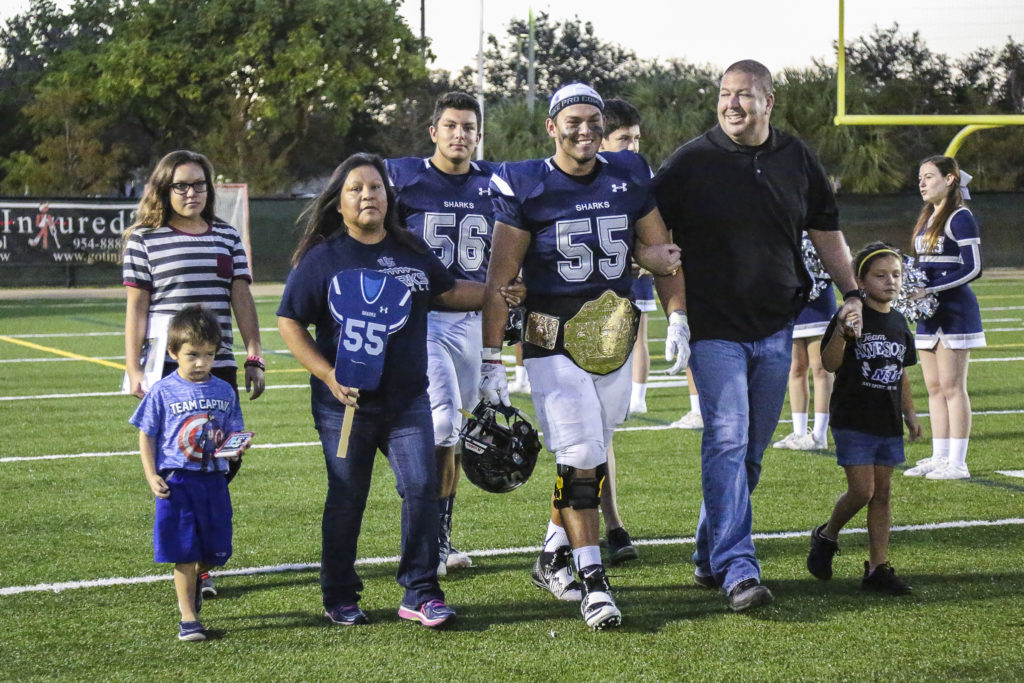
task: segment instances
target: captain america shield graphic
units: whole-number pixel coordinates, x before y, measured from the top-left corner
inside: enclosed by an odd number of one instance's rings
[[[179,431],[178,440],[178,447],[188,461],[202,463],[204,450],[208,449],[212,451],[223,438],[223,434],[208,414],[199,414],[191,417],[184,423]]]

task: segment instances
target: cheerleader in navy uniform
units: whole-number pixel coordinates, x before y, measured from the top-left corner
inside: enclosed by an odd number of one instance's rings
[[[919,189],[925,203],[913,233],[913,247],[929,282],[918,295],[937,294],[938,304],[935,315],[918,323],[915,340],[928,393],[933,445],[932,457],[917,462],[916,466],[903,473],[908,476],[925,476],[930,479],[966,479],[970,476],[966,461],[971,421],[971,409],[967,386],[970,349],[984,347],[986,343],[977,300],[968,284],[982,273],[979,229],[971,213],[963,204],[970,197],[966,186],[971,177],[960,170],[955,159],[944,156],[932,156],[922,162],[919,173]]]
[[[799,450],[824,450],[828,448],[829,405],[833,384],[833,377],[821,364],[821,341],[829,322],[837,310],[835,293],[831,279],[825,273],[822,278],[808,265],[814,279],[814,294],[801,311],[794,326],[790,374],[788,388],[793,421],[793,432],[773,444],[773,448]],[[810,406],[810,386],[808,378],[809,369],[813,377],[814,397],[814,418],[813,429],[808,429],[808,410]],[[805,254],[809,251],[816,254],[805,230],[803,237]]]

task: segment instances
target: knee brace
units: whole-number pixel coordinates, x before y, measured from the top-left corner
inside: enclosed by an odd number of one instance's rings
[[[601,464],[595,468],[595,474],[591,477],[580,477],[577,468],[566,465],[558,465],[554,497],[554,508],[559,509],[570,507],[577,510],[588,509],[595,509],[599,507],[601,494],[607,471],[607,464]]]

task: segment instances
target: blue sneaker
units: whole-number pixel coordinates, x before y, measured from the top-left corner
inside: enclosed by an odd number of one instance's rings
[[[433,628],[438,628],[456,618],[456,613],[454,609],[446,605],[442,599],[434,599],[424,603],[418,607],[412,607],[401,603],[398,613],[399,617],[409,620],[418,621],[425,626]]]
[[[182,641],[204,641],[207,637],[204,627],[199,621],[180,621],[179,628],[178,639]]]
[[[209,572],[202,572],[200,576],[203,596],[207,598],[216,596],[217,592],[214,580],[210,575]]]
[[[333,624],[348,626],[364,624],[368,624],[369,620],[366,614],[354,603],[344,603],[331,608],[327,609],[325,613],[327,617]]]

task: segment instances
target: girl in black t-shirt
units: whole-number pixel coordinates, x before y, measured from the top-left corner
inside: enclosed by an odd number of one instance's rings
[[[909,379],[903,368],[917,363],[913,337],[902,315],[890,308],[900,290],[902,280],[902,261],[897,250],[877,241],[860,250],[852,263],[863,294],[863,318],[848,317],[845,324],[833,316],[822,340],[822,364],[826,370],[837,373],[830,408],[838,464],[845,469],[849,489],[838,499],[829,521],[813,530],[807,568],[816,577],[827,581],[832,575],[832,557],[839,550],[837,539],[840,529],[866,505],[870,560],[865,562],[861,587],[897,595],[910,593],[912,588],[896,577],[887,557],[890,521],[890,485],[894,466],[904,462],[903,421],[907,426],[911,442],[921,437],[921,430],[914,408]]]

